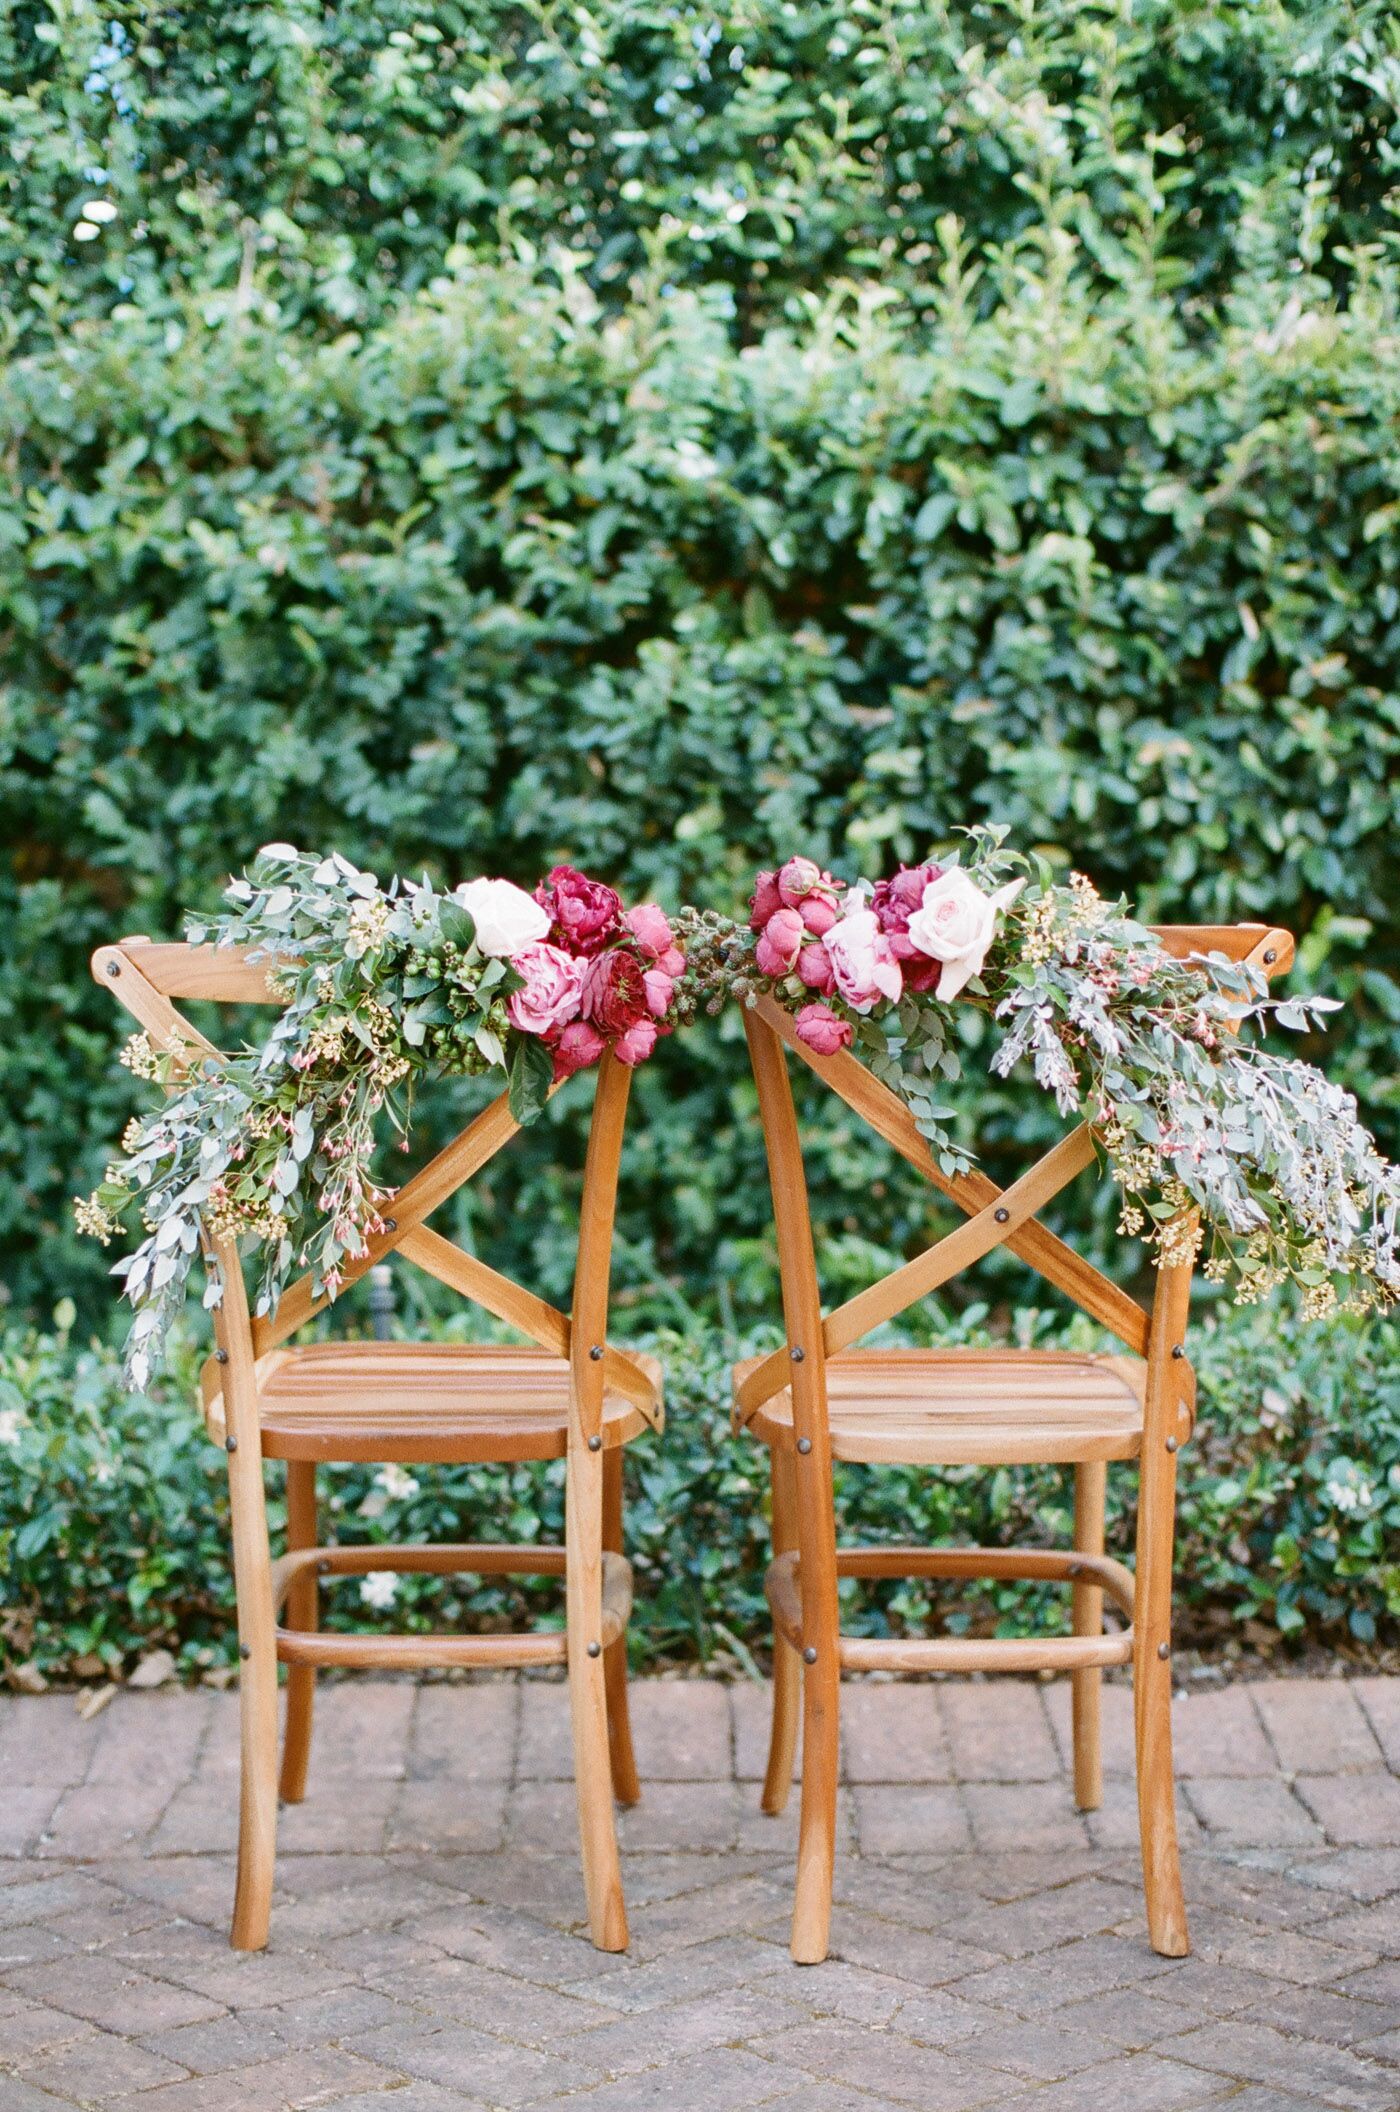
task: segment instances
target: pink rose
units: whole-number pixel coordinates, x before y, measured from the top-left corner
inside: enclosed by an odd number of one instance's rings
[[[759,936],[755,950],[755,965],[761,975],[778,980],[787,973],[790,964],[786,956],[773,947],[765,933]]]
[[[617,928],[622,912],[621,899],[612,888],[593,880],[569,865],[556,865],[535,892],[535,898],[551,917],[551,936],[568,951],[587,956],[597,954]]]
[[[645,1060],[653,1052],[658,1036],[658,1029],[651,1019],[642,1019],[635,1022],[614,1044],[614,1053],[620,1062],[632,1068]]]
[[[873,911],[855,909],[831,928],[824,941],[838,990],[847,1003],[860,1012],[868,1012],[880,996],[893,1001],[898,999],[904,986],[900,967]]]
[[[803,923],[808,932],[820,939],[838,919],[839,912],[835,902],[824,895],[811,894],[802,902],[800,913]]]
[[[775,911],[783,905],[778,891],[776,874],[770,870],[762,870],[756,876],[754,892],[750,899],[750,928],[756,933],[762,930]]]
[[[960,867],[948,870],[926,888],[920,908],[909,918],[908,937],[923,955],[942,964],[936,995],[941,1002],[949,1002],[981,971],[995,931],[998,914],[1013,902],[1025,883],[1020,879],[988,895]]]
[[[831,995],[837,988],[829,953],[825,945],[819,940],[804,947],[798,955],[796,966],[797,973],[806,987],[825,996]]]
[[[781,973],[791,969],[803,940],[804,928],[801,916],[792,908],[783,908],[774,913],[764,928],[762,937],[771,951],[782,963]]]
[[[643,978],[644,991],[649,1012],[656,1019],[663,1019],[673,999],[674,987],[673,979],[658,968],[652,968],[645,971]]]
[[[641,951],[650,960],[655,961],[672,949],[673,941],[671,927],[665,914],[656,904],[643,904],[627,910],[622,921],[632,933]]]
[[[662,972],[670,976],[673,981],[677,980],[684,974],[686,966],[685,956],[682,951],[673,945],[654,963],[656,967]]]
[[[555,1080],[560,1081],[597,1062],[606,1047],[605,1039],[591,1026],[580,1019],[565,1026],[552,1046]]]
[[[791,858],[780,868],[776,876],[777,889],[782,903],[791,908],[798,908],[806,897],[821,888],[825,878],[820,867],[812,860],[798,856]]]
[[[848,1046],[852,1038],[852,1028],[849,1022],[840,1018],[825,1004],[813,1003],[805,1006],[797,1013],[794,1024],[798,1038],[816,1053],[828,1057]]]
[[[582,1014],[608,1039],[618,1038],[647,1015],[648,1003],[642,966],[630,953],[620,949],[612,949],[597,956],[587,964],[582,993]]]
[[[581,1008],[585,970],[583,963],[546,941],[528,945],[512,957],[512,965],[525,979],[523,987],[510,994],[508,1013],[512,1024],[523,1032],[539,1036],[576,1018]]]

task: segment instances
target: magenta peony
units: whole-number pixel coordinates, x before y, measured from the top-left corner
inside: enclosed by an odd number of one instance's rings
[[[556,865],[536,891],[536,899],[551,917],[551,938],[572,953],[588,956],[596,954],[617,931],[622,913],[621,899],[612,888],[591,879],[570,865]]]
[[[512,959],[512,965],[525,979],[523,987],[512,992],[507,1008],[512,1024],[526,1034],[542,1035],[575,1019],[581,1008],[585,972],[585,964],[547,941],[524,946]]]
[[[575,1020],[564,1027],[552,1045],[555,1081],[563,1080],[597,1062],[607,1045],[604,1037],[585,1021]]]
[[[644,969],[631,954],[620,949],[612,949],[588,962],[583,987],[582,1014],[601,1033],[610,1040],[622,1036],[649,1012]]]

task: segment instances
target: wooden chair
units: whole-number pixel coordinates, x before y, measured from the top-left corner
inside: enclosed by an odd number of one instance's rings
[[[1193,1268],[1183,1264],[1159,1270],[1150,1313],[1036,1221],[1036,1213],[1096,1157],[1092,1129],[1083,1124],[1004,1192],[980,1171],[950,1179],[940,1172],[904,1103],[848,1052],[820,1058],[797,1039],[789,1015],[767,997],[745,1015],[771,1175],[787,1346],[735,1366],[735,1421],[771,1448],[773,1557],[765,1584],[775,1630],[772,1731],[762,1809],[780,1813],[791,1785],[800,1706],[804,1756],[792,1952],[799,1963],[827,1956],[833,1872],[841,1670],[1071,1673],[1075,1798],[1083,1810],[1101,1803],[1100,1668],[1133,1666],[1139,1814],[1150,1942],[1164,1956],[1184,1956],[1189,1946],[1178,1861],[1171,1748],[1170,1613],[1177,1453],[1194,1426],[1195,1384],[1184,1341]],[[928,1250],[823,1317],[801,1149],[784,1044],[969,1218]],[[1071,1551],[896,1547],[836,1548],[832,1460],[926,1464],[1066,1463],[1075,1466],[1075,1545]],[[1002,1349],[854,1350],[854,1343],[1003,1243],[1119,1339],[1126,1355]],[[1072,1586],[1072,1634],[1034,1638],[854,1638],[839,1634],[839,1577],[1027,1578]],[[1293,939],[1281,929],[1245,927],[1165,927],[1158,934],[1176,956],[1214,949],[1278,974],[1292,961]],[[1107,1462],[1139,1461],[1136,1574],[1103,1552]],[[1126,1625],[1104,1632],[1105,1593]]]
[[[568,1666],[588,1926],[595,1946],[617,1952],[629,1941],[612,1807],[639,1798],[627,1710],[626,1637],[632,1574],[622,1552],[621,1446],[663,1421],[660,1365],[605,1344],[616,1181],[631,1073],[609,1057],[599,1071],[584,1174],[580,1242],[570,1318],[428,1227],[426,1220],[517,1132],[502,1094],[392,1198],[384,1232],[345,1274],[352,1281],[394,1251],[524,1333],[537,1347],[353,1341],[283,1346],[322,1307],[306,1276],[288,1288],[272,1318],[251,1317],[236,1245],[211,1236],[206,1257],[223,1284],[215,1319],[217,1348],[201,1372],[206,1427],[227,1452],[240,1653],[242,1779],[237,1883],[231,1943],[255,1951],[268,1941],[278,1795],[277,1665],[289,1667],[279,1792],[288,1803],[303,1798],[318,1666],[381,1668]],[[318,1462],[500,1462],[567,1459],[565,1546],[470,1545],[340,1547],[318,1544],[316,1472]],[[325,1634],[318,1630],[318,1578],[376,1571],[556,1575],[564,1578],[567,1630],[469,1636]],[[262,966],[249,965],[240,949],[157,944],[131,937],[96,951],[92,970],[158,1043],[200,1057],[219,1053],[173,1008],[172,998],[273,1004]],[[287,1463],[288,1552],[272,1560],[265,1509],[263,1460]]]

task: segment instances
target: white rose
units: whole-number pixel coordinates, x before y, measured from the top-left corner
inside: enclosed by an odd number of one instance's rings
[[[920,908],[910,917],[907,936],[920,953],[944,964],[936,992],[939,1001],[951,1001],[981,970],[994,934],[998,914],[1012,903],[1024,885],[1023,879],[1012,882],[988,896],[961,868],[952,868],[926,887]]]
[[[527,892],[505,880],[483,878],[458,885],[452,896],[472,917],[476,927],[476,944],[486,956],[512,957],[528,945],[545,938],[550,928],[550,916]]]

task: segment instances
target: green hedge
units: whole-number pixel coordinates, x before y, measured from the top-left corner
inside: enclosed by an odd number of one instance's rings
[[[1180,1639],[1213,1648],[1235,1635],[1255,1646],[1274,1637],[1366,1646],[1400,1616],[1400,1325],[1344,1325],[1325,1335],[1258,1314],[1233,1314],[1198,1335],[1201,1420],[1182,1461],[1177,1604]],[[60,1336],[11,1333],[0,1346],[0,1668],[27,1661],[52,1678],[98,1657],[118,1673],[150,1646],[170,1647],[188,1672],[233,1662],[236,1645],[226,1543],[226,1465],[191,1412],[192,1357],[150,1399],[125,1396],[111,1352]],[[666,1363],[669,1422],[664,1440],[643,1439],[627,1451],[627,1543],[638,1573],[632,1649],[638,1666],[696,1657],[745,1666],[768,1648],[760,1578],[767,1558],[766,1467],[760,1448],[728,1434],[728,1365],[735,1348],[714,1329],[648,1337]],[[841,1469],[837,1510],[846,1534],[874,1541],[1067,1543],[1073,1500],[1064,1469]],[[502,1537],[525,1542],[562,1537],[562,1467],[416,1470],[417,1491],[387,1496],[370,1468],[327,1469],[321,1479],[328,1531],[344,1541]],[[1009,1585],[937,1596],[918,1581],[848,1592],[847,1624],[856,1632],[922,1631],[931,1614],[954,1632],[1010,1632],[1029,1617],[1052,1618],[1057,1595]],[[380,1615],[363,1605],[353,1583],[327,1593],[331,1625],[487,1625],[562,1612],[552,1585],[468,1588],[432,1579],[404,1579],[400,1604]],[[1111,1542],[1131,1549],[1133,1472],[1110,1473]],[[985,1308],[943,1317],[931,1329],[939,1341],[986,1342]],[[1027,1339],[1083,1342],[1040,1315],[1027,1316]]]
[[[116,930],[167,933],[265,838],[337,845],[366,864],[528,876],[564,853],[637,892],[733,904],[754,865],[801,845],[847,869],[893,863],[960,821],[990,816],[1164,916],[1272,915],[1305,933],[1304,966],[1352,1001],[1327,1057],[1395,1146],[1400,1125],[1396,826],[1400,312],[1383,202],[1400,136],[1385,8],[1349,5],[1053,5],[644,7],[607,0],[583,16],[495,5],[71,5],[16,7],[0,26],[0,104],[14,151],[0,178],[0,266],[12,288],[0,398],[0,945],[0,1231],[11,1298],[36,1313],[71,1292],[88,1324],[110,1309],[102,1256],[74,1240],[68,1215],[130,1107],[110,1002],[85,981],[85,949]],[[773,1309],[761,1160],[733,1020],[647,1066],[625,1172],[623,1227],[635,1274],[674,1301],[747,1324]],[[520,1142],[475,1206],[481,1243],[558,1287],[578,1157],[554,1126]],[[817,1197],[845,1270],[924,1236],[916,1184],[839,1123],[816,1154]],[[988,1163],[1004,1171],[1045,1135],[1045,1112],[1002,1090],[981,1099]],[[73,230],[95,196],[118,208],[90,242]]]

